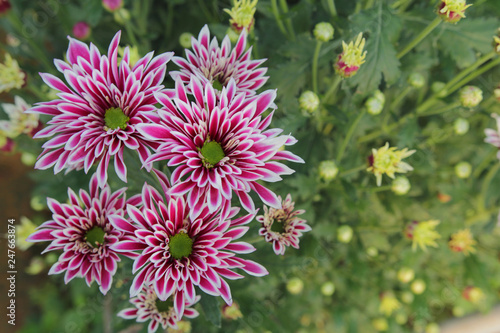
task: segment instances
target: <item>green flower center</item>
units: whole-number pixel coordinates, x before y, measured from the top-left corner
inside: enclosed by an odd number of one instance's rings
[[[156,307],[158,312],[161,313],[165,312],[166,313],[173,307],[173,303],[170,298],[165,301],[163,301],[159,299],[158,298],[155,302]]]
[[[110,129],[114,129],[121,128],[122,130],[126,129],[128,121],[130,120],[130,118],[126,116],[121,108],[111,108],[107,110],[106,110],[104,119],[106,127]]]
[[[222,160],[225,156],[224,152],[220,144],[214,141],[209,141],[211,142],[205,142],[203,146],[200,151],[203,157],[204,157],[203,162],[203,163],[206,167],[210,168],[217,164],[220,160]]]
[[[222,83],[220,82],[218,78],[214,80],[212,84],[213,88],[219,91],[222,91],[223,86],[224,87]]]
[[[93,228],[88,231],[87,232],[84,239],[93,247],[95,248],[99,246],[100,245],[104,244],[104,240],[105,232],[102,228],[98,226],[94,226]]]
[[[171,256],[178,260],[183,259],[181,258],[188,257],[192,252],[193,240],[184,232],[181,232],[169,238],[169,249]]]
[[[274,220],[271,226],[271,231],[278,233],[283,234],[286,232],[286,224],[284,220],[278,219],[279,220]]]

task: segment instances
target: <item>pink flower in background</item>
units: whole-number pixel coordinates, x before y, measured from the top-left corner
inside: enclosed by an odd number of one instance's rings
[[[117,61],[120,32],[117,32],[109,47],[108,55],[102,55],[94,44],[87,45],[71,37],[67,55],[68,62],[55,60],[56,67],[64,76],[67,84],[52,74],[42,73],[41,78],[52,88],[59,91],[59,99],[40,103],[29,111],[53,116],[45,128],[36,134],[34,138],[45,138],[55,136],[43,145],[44,150],[35,165],[36,169],[46,169],[53,166],[55,174],[66,168],[70,169],[83,166],[86,173],[97,162],[97,170],[99,185],[103,187],[107,179],[107,171],[111,158],[114,157],[114,169],[121,180],[126,181],[128,172],[123,159],[124,149],[136,150],[143,163],[150,154],[148,147],[156,147],[136,131],[136,125],[146,121],[145,113],[156,109],[156,100],[153,94],[163,88],[162,84],[166,71],[166,64],[174,53],[164,53],[153,58],[152,51],[138,61],[132,68],[129,64],[129,51],[126,47],[122,61]]]
[[[50,269],[49,274],[57,274],[65,272],[65,284],[76,277],[83,277],[89,286],[95,280],[98,284],[102,293],[106,294],[112,283],[112,278],[117,268],[117,263],[120,259],[115,251],[109,248],[118,241],[129,239],[124,232],[118,230],[109,222],[112,217],[123,217],[125,213],[126,197],[124,188],[112,193],[108,185],[101,189],[99,188],[96,175],[91,178],[89,193],[81,189],[78,195],[68,187],[69,203],[62,204],[52,198],[48,198],[48,206],[52,213],[52,219],[40,225],[34,233],[26,239],[30,242],[52,241],[44,252],[59,250],[63,251],[58,260]],[[134,253],[128,251],[125,255],[135,257]]]
[[[8,0],[0,0],[0,14],[3,14],[7,12],[11,7],[10,1]]]
[[[177,323],[183,316],[187,318],[196,318],[199,314],[192,306],[199,301],[200,296],[196,296],[194,301],[186,301],[184,305],[184,311],[183,315],[179,315],[175,310],[172,302],[169,298],[165,301],[160,300],[155,293],[154,288],[150,286],[151,287],[144,287],[138,295],[129,301],[136,307],[122,310],[117,315],[125,319],[136,319],[137,322],[143,322],[150,320],[148,327],[148,333],[156,332],[161,325],[164,330],[168,327],[175,329],[178,328]]]
[[[74,37],[81,40],[85,40],[89,38],[91,34],[91,28],[87,22],[81,21],[82,22],[78,22],[73,26],[72,31]]]
[[[299,248],[299,239],[302,235],[302,233],[310,231],[311,229],[306,220],[298,218],[297,215],[303,214],[306,211],[302,210],[294,211],[294,204],[289,193],[284,201],[279,196],[279,198],[282,203],[281,208],[277,209],[264,206],[264,215],[257,216],[257,220],[262,224],[259,234],[265,237],[266,242],[272,243],[274,251],[277,255],[282,255],[285,253],[286,247],[291,246],[297,249]]]
[[[499,150],[497,154],[497,158],[500,160],[500,115],[494,114],[490,115],[496,120],[497,125],[497,129],[485,129],[485,136],[486,134],[485,142],[491,144],[496,147],[499,148]]]
[[[193,36],[192,41],[192,48],[194,52],[186,49],[186,59],[179,57],[174,57],[172,61],[180,67],[180,71],[171,71],[170,74],[174,80],[181,79],[185,85],[190,83],[192,75],[196,77],[202,82],[203,86],[208,84],[214,87],[217,91],[221,91],[223,87],[227,86],[232,78],[236,83],[237,92],[243,92],[248,96],[255,95],[257,90],[264,85],[268,78],[264,76],[268,68],[258,68],[266,59],[254,60],[250,60],[252,48],[251,46],[245,53],[247,32],[242,32],[234,49],[231,51],[231,45],[228,35],[224,38],[220,47],[215,36],[210,42],[210,33],[207,25],[205,25],[200,32],[197,41]]]
[[[108,11],[113,12],[123,7],[123,0],[102,0],[103,7],[108,10]]]
[[[135,239],[116,243],[112,248],[117,251],[140,251],[133,265],[134,278],[130,291],[131,297],[136,296],[142,289],[144,285],[153,285],[159,299],[166,300],[172,295],[175,310],[178,315],[182,316],[186,302],[196,302],[195,285],[206,293],[215,296],[221,296],[228,305],[232,303],[230,288],[224,278],[231,279],[244,278],[233,270],[239,268],[254,276],[261,276],[269,274],[264,267],[252,261],[239,258],[237,254],[254,252],[255,248],[246,242],[234,242],[248,231],[248,227],[242,226],[253,219],[254,215],[246,215],[230,221],[239,212],[239,208],[232,208],[222,220],[218,213],[210,213],[205,205],[197,218],[193,220],[188,217],[189,209],[183,197],[167,197],[167,201],[157,200],[160,195],[153,187],[145,184],[142,193],[142,206],[127,205],[127,210],[131,222],[114,214],[110,222],[118,229],[135,234]]]
[[[280,135],[281,129],[266,129],[271,122],[273,111],[262,120],[262,114],[270,107],[276,96],[276,91],[270,90],[246,99],[244,92],[237,93],[236,82],[232,79],[218,97],[210,84],[203,87],[197,78],[193,77],[190,86],[194,96],[194,102],[188,101],[186,88],[178,78],[176,85],[176,97],[170,97],[165,93],[159,93],[155,95],[164,108],[149,116],[151,123],[139,125],[137,130],[150,140],[156,140],[160,145],[156,151],[147,161],[148,163],[161,160],[168,160],[168,166],[176,166],[171,178],[173,187],[169,190],[171,195],[183,195],[188,192],[187,203],[191,209],[190,216],[194,219],[207,201],[210,213],[231,202],[233,191],[238,196],[243,207],[250,212],[255,212],[254,202],[248,193],[254,190],[266,204],[279,209],[280,203],[276,195],[257,181],[275,182],[281,180],[280,175],[293,174],[293,170],[275,160],[286,160],[303,163],[301,158],[285,150],[280,150],[284,145],[293,145],[296,141],[291,135]]]

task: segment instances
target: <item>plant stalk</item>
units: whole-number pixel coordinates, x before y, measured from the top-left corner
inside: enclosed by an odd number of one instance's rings
[[[402,50],[397,54],[397,58],[400,59],[410,51],[417,45],[431,32],[443,21],[440,17],[436,17],[421,33],[417,36]]]

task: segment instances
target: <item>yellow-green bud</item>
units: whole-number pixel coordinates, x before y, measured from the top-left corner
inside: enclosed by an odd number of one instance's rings
[[[333,38],[334,34],[334,29],[332,25],[330,23],[326,22],[321,22],[317,24],[316,25],[313,31],[314,36],[318,41],[325,42],[329,41]]]
[[[46,202],[39,196],[33,196],[30,201],[30,205],[33,210],[37,211],[41,211],[46,208]]]
[[[334,179],[335,179],[338,174],[339,170],[334,160],[326,160],[322,161],[319,165],[319,173],[320,177],[326,181],[330,181]]]
[[[402,325],[406,324],[408,320],[408,316],[403,312],[398,312],[395,317],[395,321],[400,325]]]
[[[454,122],[454,130],[457,135],[463,135],[467,133],[470,127],[468,120],[467,120],[463,118],[457,118]]]
[[[403,176],[398,176],[393,180],[392,184],[391,189],[395,194],[400,195],[404,195],[408,193],[411,188],[411,185],[407,177]]]
[[[406,267],[404,267],[400,269],[397,274],[398,278],[399,281],[403,283],[408,283],[414,279],[415,273],[413,269]]]
[[[300,279],[296,277],[292,278],[287,282],[286,289],[292,294],[296,295],[301,293],[303,289],[304,285],[303,281]]]
[[[346,225],[342,225],[344,226],[339,227],[337,233],[337,240],[343,243],[349,243],[351,240],[353,236],[353,230],[350,226]]]
[[[439,98],[445,97],[446,93],[445,89],[443,88],[447,85],[443,82],[437,81],[432,83],[431,88],[432,92],[438,96],[436,97],[441,97]]]
[[[452,312],[455,317],[462,317],[466,314],[466,310],[461,306],[457,305],[453,307]]]
[[[418,89],[419,88],[423,87],[425,83],[425,79],[423,75],[419,73],[415,72],[413,74],[412,72],[408,78],[408,83],[413,87]]]
[[[482,101],[483,97],[482,90],[479,88],[475,86],[464,86],[460,91],[460,100],[461,104],[465,107],[472,108],[476,106]]]
[[[188,49],[192,47],[191,39],[193,36],[192,34],[188,32],[183,32],[179,37],[179,42],[182,47]]]
[[[472,171],[472,167],[469,162],[462,161],[455,166],[455,174],[460,178],[465,179],[469,177]]]
[[[325,296],[330,296],[334,294],[335,290],[335,286],[333,282],[325,282],[321,287],[321,293]]]
[[[388,329],[389,328],[387,319],[382,317],[383,318],[377,318],[373,320],[372,321],[372,325],[376,331],[387,331]]]
[[[410,291],[406,291],[401,294],[401,299],[404,303],[409,304],[413,303],[414,297],[413,293],[409,292]]]
[[[385,101],[385,95],[379,90],[378,90],[374,92],[374,94],[365,102],[365,106],[366,108],[368,113],[372,115],[376,115],[380,114],[384,107]]]
[[[319,97],[312,91],[304,91],[299,98],[299,105],[301,109],[306,111],[310,113],[314,112],[318,107],[320,103]]]
[[[129,21],[131,16],[129,11],[128,10],[124,8],[121,8],[113,12],[113,16],[115,21],[121,25],[125,25],[125,23]]]
[[[426,284],[423,280],[419,279],[415,280],[414,280],[410,287],[411,290],[414,294],[418,295],[422,294],[425,290],[426,288]]]
[[[368,256],[373,258],[378,256],[378,249],[372,246],[366,249],[366,252]]]
[[[440,333],[440,328],[438,324],[436,323],[428,323],[425,329],[425,333]]]
[[[21,162],[26,165],[28,166],[32,166],[35,164],[37,157],[33,154],[27,152],[23,152],[21,155]]]

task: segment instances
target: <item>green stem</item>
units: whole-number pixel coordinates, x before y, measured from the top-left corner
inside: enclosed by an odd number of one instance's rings
[[[285,21],[285,23],[289,31],[290,35],[292,41],[295,41],[295,32],[290,18],[288,17]],[[286,0],[280,0],[280,6],[284,14],[287,15],[288,13],[288,6]]]
[[[350,169],[347,170],[340,173],[339,177],[343,177],[356,173],[360,171],[368,169],[366,164],[364,164],[357,167]]]
[[[496,163],[488,172],[484,178],[483,183],[482,181],[481,191],[479,196],[480,208],[484,210],[486,207],[486,193],[490,184],[491,184],[492,180],[500,168],[500,163]]]
[[[318,72],[318,62],[319,54],[321,47],[322,43],[321,41],[317,41],[315,51],[313,56],[312,69],[312,80],[313,90],[315,94],[318,94],[318,84],[317,80]]]
[[[336,91],[342,79],[342,77],[340,76],[336,76],[332,84],[326,94],[324,95],[323,99],[323,103],[326,103],[329,99]]]
[[[382,186],[373,188],[366,188],[366,192],[367,191],[374,193],[379,192],[390,190],[391,190],[392,186],[393,185],[384,185],[386,186]]]
[[[477,179],[480,175],[488,166],[493,158],[495,158],[496,155],[499,149],[492,147],[490,153],[488,153],[482,161],[475,169],[472,175],[472,179]]]
[[[132,46],[140,47],[140,44],[139,44],[134,32],[133,28],[130,22],[130,20],[124,20],[125,22],[125,30]]]
[[[280,13],[279,12],[277,4],[277,0],[271,0],[271,6],[273,14],[277,23],[278,27],[283,34],[283,35],[289,39],[289,37],[285,27],[282,22]]]
[[[448,89],[457,83],[467,75],[474,71],[477,68],[487,61],[491,59],[496,55],[496,51],[491,51],[491,52],[478,59],[477,61],[467,68],[462,71],[451,80],[447,83],[443,89],[447,93]]]
[[[200,8],[203,13],[208,21],[208,22],[212,22],[214,21],[212,16],[208,9],[207,8],[205,4],[205,0],[198,0],[198,8]]]
[[[417,45],[431,32],[443,21],[440,17],[436,17],[421,33],[417,36],[402,50],[397,54],[397,58],[400,59],[410,51]]]
[[[420,113],[419,116],[420,117],[428,116],[433,115],[439,114],[452,110],[461,106],[461,104],[460,102],[456,102],[441,108],[433,111],[429,111],[424,113]]]
[[[332,17],[336,17],[337,16],[337,12],[336,7],[334,1],[335,0],[329,0],[327,1],[329,10]]]
[[[252,53],[253,51],[253,57],[254,59],[258,59],[260,58],[258,49],[257,38],[255,35],[255,31],[253,28],[252,31],[250,33],[250,37],[252,41],[251,45],[253,46]]]
[[[449,95],[469,82],[478,76],[484,73],[490,69],[500,64],[500,57],[490,62],[484,66],[476,70],[468,75],[449,89],[446,94]]]
[[[348,130],[348,131],[337,154],[336,159],[336,163],[340,164],[345,151],[348,144],[355,130],[361,119],[365,113],[365,109],[363,108],[362,110],[355,119]]]
[[[406,88],[402,90],[400,94],[394,99],[390,106],[390,110],[394,110],[408,94],[413,88],[412,86],[407,86]]]

